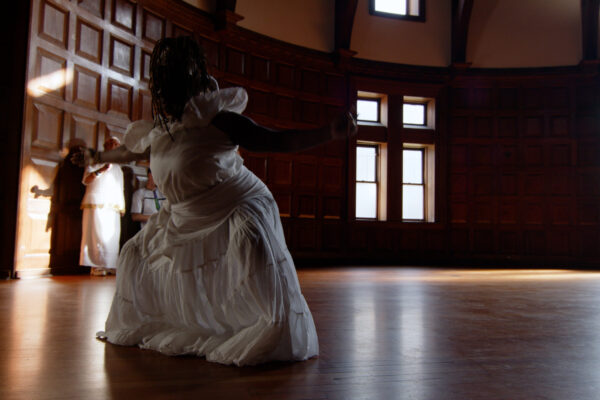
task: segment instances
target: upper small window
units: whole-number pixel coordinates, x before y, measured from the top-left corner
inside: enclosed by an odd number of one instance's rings
[[[435,99],[429,98],[410,96],[403,96],[403,102],[402,117],[404,128],[423,129],[435,129]]]
[[[426,104],[420,103],[403,103],[403,124],[407,125],[427,126],[426,113]]]
[[[369,10],[371,15],[404,19],[418,21],[425,21],[425,0],[369,0]]]
[[[356,109],[357,111],[357,120],[359,124],[368,125],[380,125],[387,126],[387,96],[384,94],[362,91],[357,91]]]
[[[360,99],[360,97],[357,101],[357,120],[361,121],[374,122],[380,122],[380,101],[377,99]]]

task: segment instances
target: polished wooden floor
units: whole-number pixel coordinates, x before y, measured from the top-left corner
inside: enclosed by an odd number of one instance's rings
[[[320,340],[321,354],[318,358],[298,363],[276,363],[255,367],[240,368],[217,365],[196,357],[169,357],[150,351],[111,345],[94,339],[95,331],[101,329],[109,308],[115,284],[114,277],[74,276],[0,282],[0,399],[129,399],[146,398],[169,399],[332,399],[561,399],[600,399],[600,273],[562,270],[446,270],[421,268],[361,267],[299,270],[299,275],[305,296],[313,312]]]

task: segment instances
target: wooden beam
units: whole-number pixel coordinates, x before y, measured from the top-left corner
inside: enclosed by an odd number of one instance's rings
[[[358,0],[335,0],[335,50],[349,50],[354,19]]]
[[[217,11],[226,10],[231,12],[235,12],[236,4],[236,0],[216,0],[216,9]]]
[[[466,56],[468,33],[469,24],[474,0],[453,0],[452,3],[452,50],[451,59],[453,64],[457,63],[461,64],[466,62]]]
[[[216,0],[215,15],[215,28],[218,30],[230,29],[238,23],[243,17],[235,13],[236,4],[236,0]]]
[[[583,59],[585,61],[598,59],[598,22],[600,11],[600,0],[581,0],[582,35]]]

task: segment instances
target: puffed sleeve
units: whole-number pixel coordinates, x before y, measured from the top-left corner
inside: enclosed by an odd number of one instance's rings
[[[155,129],[155,125],[153,121],[138,120],[128,125],[125,133],[124,144],[129,151],[136,153],[143,153],[150,145],[152,140],[152,136],[151,132]]]
[[[183,125],[187,127],[204,127],[209,125],[214,117],[221,111],[229,111],[238,113],[242,113],[246,107],[248,99],[247,93],[245,89],[240,87],[234,87],[212,91],[208,93],[203,93],[191,99],[187,104],[182,117]]]

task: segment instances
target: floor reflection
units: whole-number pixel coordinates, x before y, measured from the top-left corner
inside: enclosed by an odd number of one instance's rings
[[[44,372],[44,359],[39,357],[38,354],[43,354],[49,327],[48,322],[48,287],[37,280],[18,282],[8,299],[3,299],[2,303],[11,305],[6,309],[10,316],[9,323],[3,331],[8,336],[2,340],[2,351],[10,362],[3,366],[7,367],[7,376],[12,378],[15,385],[23,386],[40,380]]]
[[[114,293],[115,278],[66,277],[20,281],[0,282],[0,391],[1,399],[83,398],[90,399],[151,397],[264,400],[335,399],[596,399],[600,390],[600,376],[594,366],[600,364],[600,272],[558,270],[499,270],[403,268],[371,268],[299,270],[302,288],[314,316],[319,336],[321,352],[319,358],[299,363],[275,363],[256,367],[240,368],[217,365],[196,357],[170,357],[132,347],[115,346],[94,339],[95,332],[103,328]]]

